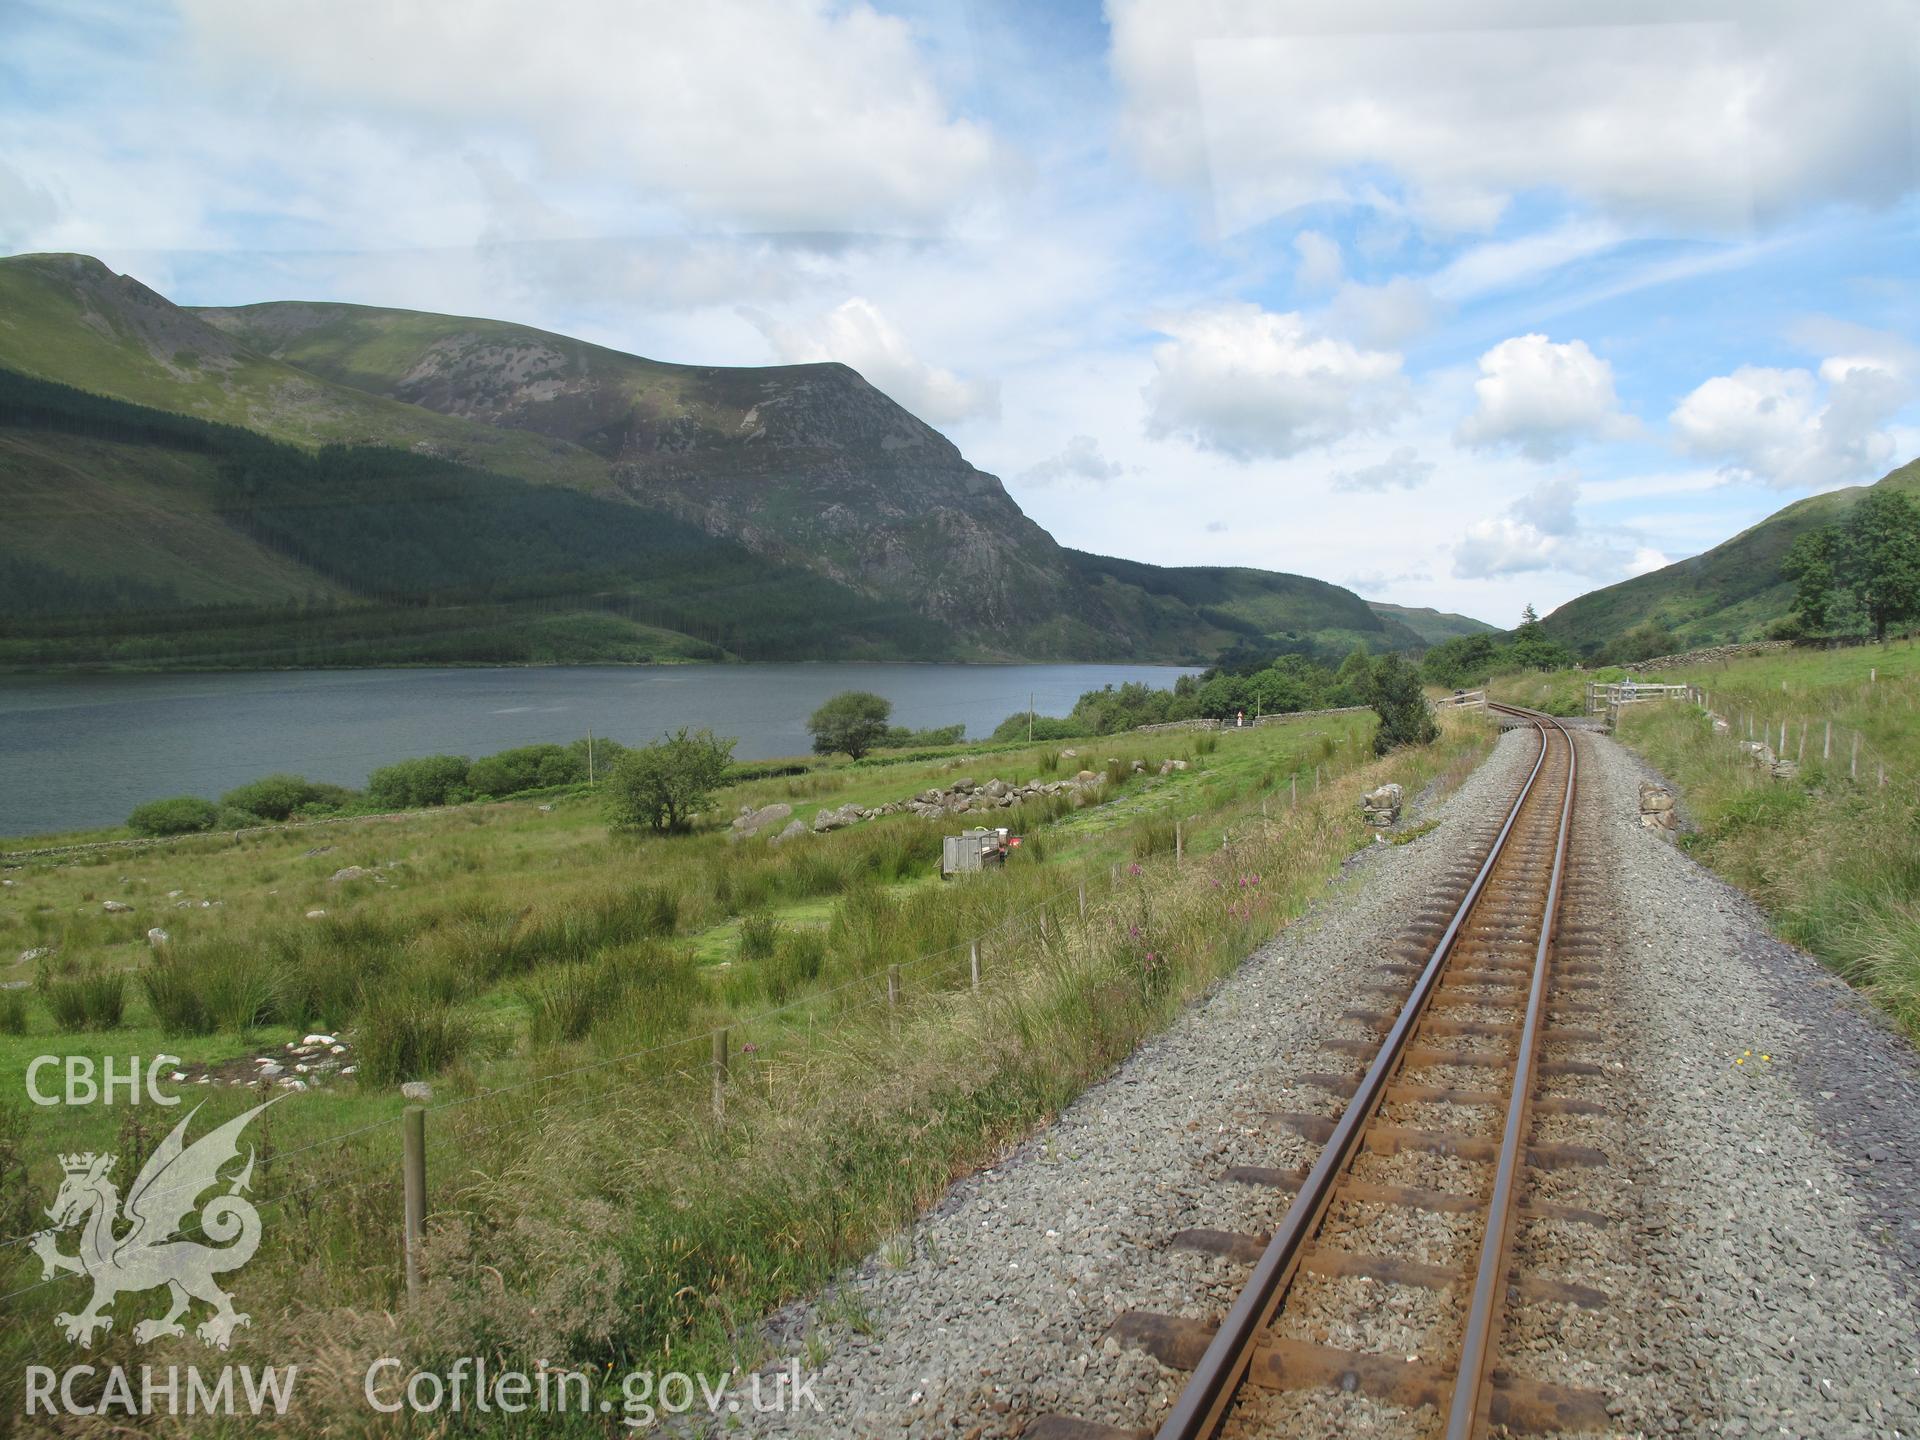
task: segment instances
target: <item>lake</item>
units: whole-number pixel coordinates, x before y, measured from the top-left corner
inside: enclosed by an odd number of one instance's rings
[[[1083,691],[1133,680],[1167,688],[1187,668],[1141,665],[756,664],[625,667],[397,669],[194,675],[103,675],[0,678],[0,835],[20,835],[120,823],[136,804],[170,795],[197,794],[212,799],[241,783],[279,770],[358,787],[373,769],[400,759],[435,753],[481,755],[532,742],[566,742],[589,732],[634,745],[683,725],[738,737],[737,759],[807,753],[806,717],[826,698],[844,689],[872,690],[894,702],[893,723],[919,729],[963,722],[976,739],[1032,700],[1040,714],[1064,714]]]

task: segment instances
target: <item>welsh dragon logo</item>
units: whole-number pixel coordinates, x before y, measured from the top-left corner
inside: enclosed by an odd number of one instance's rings
[[[33,1236],[32,1247],[41,1260],[45,1280],[64,1272],[91,1276],[94,1288],[90,1303],[79,1314],[61,1313],[54,1320],[70,1341],[90,1346],[95,1333],[112,1329],[111,1308],[117,1294],[167,1287],[171,1303],[164,1317],[139,1321],[133,1332],[137,1342],[185,1335],[180,1319],[196,1299],[213,1307],[213,1314],[195,1329],[202,1342],[225,1350],[235,1329],[250,1322],[214,1278],[245,1266],[259,1246],[260,1222],[256,1207],[241,1193],[249,1188],[255,1158],[252,1149],[224,1192],[211,1197],[199,1211],[200,1229],[212,1245],[179,1236],[202,1193],[220,1182],[220,1170],[239,1156],[239,1136],[249,1122],[281,1097],[276,1097],[223,1124],[189,1146],[182,1139],[199,1106],[182,1118],[142,1167],[123,1204],[110,1177],[116,1156],[90,1153],[60,1156],[65,1178],[47,1215],[53,1226]],[[83,1226],[77,1254],[67,1256],[55,1247],[59,1232]]]

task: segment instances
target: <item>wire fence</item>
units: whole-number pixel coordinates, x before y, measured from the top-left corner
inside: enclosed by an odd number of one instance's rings
[[[1912,788],[1915,777],[1880,751],[1859,729],[1836,724],[1830,716],[1810,716],[1803,709],[1797,714],[1759,708],[1750,700],[1740,706],[1726,704],[1724,694],[1717,707],[1715,694],[1704,686],[1688,685],[1688,697],[1732,742],[1755,747],[1749,751],[1759,763],[1789,763],[1796,769],[1815,760],[1830,771],[1843,772],[1849,780],[1883,789],[1892,784]]]

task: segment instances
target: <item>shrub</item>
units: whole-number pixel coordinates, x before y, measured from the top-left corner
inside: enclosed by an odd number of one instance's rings
[[[139,836],[160,836],[204,832],[214,827],[218,812],[217,807],[211,802],[197,796],[180,796],[145,803],[135,808],[128,816],[127,825]]]
[[[587,778],[584,752],[577,761],[569,750],[554,744],[537,744],[504,751],[474,762],[467,774],[467,786],[476,795],[503,797],[530,790],[570,783]]]
[[[960,744],[964,739],[966,727],[961,723],[944,727],[915,730],[904,727],[890,727],[876,744],[881,748],[896,750],[919,746],[932,748],[949,747]]]
[[[724,782],[735,739],[720,740],[705,728],[691,734],[684,726],[676,734],[621,755],[611,771],[607,787],[610,819],[615,829],[652,829],[663,832],[682,831],[690,827],[691,817],[710,804],[712,792]]]
[[[870,692],[846,691],[832,697],[808,717],[807,727],[813,738],[813,751],[822,754],[844,752],[857,761],[886,738],[892,707],[890,701]]]
[[[469,797],[468,778],[471,762],[465,756],[437,755],[400,761],[373,771],[368,780],[368,797],[384,809],[424,808],[456,803]]]
[[[1029,712],[1022,711],[1008,716],[994,728],[990,739],[1001,742],[1026,740],[1031,729],[1031,738],[1036,741],[1055,741],[1082,738],[1095,733],[1089,725],[1073,719],[1039,715],[1030,716]]]
[[[1061,753],[1056,748],[1040,751],[1036,759],[1036,766],[1039,773],[1043,775],[1053,775],[1059,772],[1062,761]]]
[[[473,1028],[460,1013],[404,990],[400,994],[369,996],[362,1008],[355,1032],[355,1052],[362,1082],[385,1087],[431,1076],[468,1053],[474,1041]]]
[[[286,821],[301,807],[324,796],[326,790],[300,776],[289,774],[272,774],[230,791],[221,797],[221,806],[273,821]]]
[[[1374,666],[1372,703],[1380,722],[1373,741],[1375,754],[1384,754],[1401,745],[1430,743],[1439,736],[1439,728],[1422,690],[1419,673],[1399,655],[1382,656]]]

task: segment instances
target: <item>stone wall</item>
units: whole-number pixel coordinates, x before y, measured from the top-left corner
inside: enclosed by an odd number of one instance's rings
[[[1792,648],[1795,642],[1788,640],[1775,640],[1722,645],[1648,659],[1623,666],[1628,672],[1678,668],[1714,663],[1746,655],[1765,653]]]

